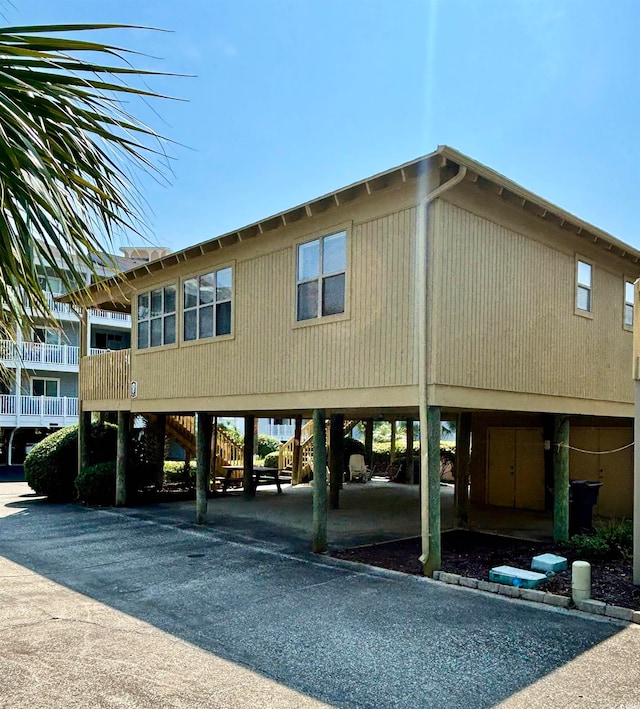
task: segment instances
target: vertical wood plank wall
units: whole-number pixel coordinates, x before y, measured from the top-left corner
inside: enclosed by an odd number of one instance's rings
[[[133,354],[133,375],[138,383],[139,396],[146,399],[186,399],[198,397],[415,385],[414,321],[415,207],[407,207],[383,216],[353,224],[348,239],[347,303],[348,317],[342,320],[300,326],[295,323],[296,242],[303,238],[298,234],[278,250],[252,256],[251,244],[242,244],[228,250],[223,257],[234,258],[234,338],[229,340],[209,340],[199,344]],[[223,258],[217,253],[210,256],[212,269]]]
[[[128,400],[130,396],[129,386],[130,380],[130,350],[121,350],[83,357],[80,370],[79,389],[81,398],[86,401],[99,400]]]
[[[438,200],[432,212],[435,251],[439,254],[434,270],[434,289],[440,300],[434,312],[431,349],[435,383],[516,392],[536,393],[632,403],[632,334],[623,328],[624,273],[606,270],[596,262],[593,269],[593,318],[575,315],[575,251],[558,241],[557,248],[443,200]],[[541,224],[540,231],[550,229]]]

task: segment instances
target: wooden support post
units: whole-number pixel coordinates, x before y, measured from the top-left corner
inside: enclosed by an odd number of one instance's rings
[[[165,449],[166,427],[166,414],[157,414],[155,418],[153,443],[154,443],[154,462],[155,472],[155,487],[157,491],[161,490],[164,484],[164,467]]]
[[[129,433],[130,415],[128,411],[118,411],[117,416],[117,445],[116,468],[116,479],[115,506],[124,506],[127,502],[127,482],[126,473],[130,432]]]
[[[78,425],[79,470],[88,466],[91,463],[89,454],[91,434],[91,420],[92,416],[90,411],[79,412]]]
[[[85,413],[83,404],[82,387],[83,358],[88,355],[87,343],[88,317],[86,308],[81,308],[78,314],[80,326],[79,341],[78,386],[78,445],[77,468],[77,475],[88,463],[89,438],[90,436],[91,416],[90,412]],[[19,388],[16,394],[20,394]]]
[[[469,411],[459,414],[456,426],[456,449],[455,472],[455,494],[454,498],[457,526],[465,528],[468,524],[469,506],[469,473],[471,426],[471,415]]]
[[[292,472],[292,485],[296,485],[300,483],[301,461],[301,443],[302,417],[298,414],[295,419],[294,445],[293,449]]]
[[[421,462],[421,480],[422,484],[421,499],[426,501],[426,505],[423,504],[421,512],[423,517],[423,548],[421,558],[425,576],[431,577],[434,571],[439,570],[441,565],[440,484],[440,440],[441,430],[440,407],[430,406],[427,409],[427,422],[426,431],[421,431],[421,449],[425,450],[427,456],[423,454]]]
[[[330,509],[339,509],[339,495],[344,473],[344,415],[340,414],[332,414],[330,421],[330,459],[329,463],[330,473],[330,492],[329,505]]]
[[[395,463],[396,451],[396,422],[394,418],[390,422],[391,426],[390,445],[390,465],[393,465]]]
[[[405,482],[408,484],[414,484],[414,452],[413,447],[414,443],[413,430],[413,419],[407,419],[406,424],[406,446],[405,469]]]
[[[196,436],[196,524],[206,524],[207,520],[207,490],[210,473],[212,426],[212,421],[211,417],[208,413],[196,412],[195,416]]]
[[[634,448],[634,475],[633,498],[633,584],[640,587],[640,381],[634,381],[635,395],[634,441],[636,442]],[[640,302],[636,307],[635,313],[640,312]],[[636,285],[636,300],[638,297],[638,288]],[[636,323],[636,338],[638,331],[638,327]],[[640,373],[636,373],[637,377]]]
[[[365,456],[367,464],[371,467],[373,467],[373,430],[374,424],[373,419],[367,419],[365,422]]]
[[[569,417],[565,415],[555,415],[554,420],[554,455],[553,459],[554,479],[553,533],[555,542],[564,542],[569,540],[569,423]]]
[[[327,549],[327,492],[326,469],[326,443],[325,414],[324,410],[314,409],[313,414],[313,462],[313,514],[312,547],[314,553],[325,553]]]
[[[211,469],[210,480],[214,480],[217,475],[217,465],[218,461],[217,454],[217,445],[218,423],[218,417],[214,416],[212,424],[212,431],[211,454]],[[210,488],[210,483],[208,486],[208,491]]]
[[[254,416],[245,416],[244,423],[244,430],[243,477],[244,497],[255,497],[254,473],[253,462],[255,436],[255,420]]]

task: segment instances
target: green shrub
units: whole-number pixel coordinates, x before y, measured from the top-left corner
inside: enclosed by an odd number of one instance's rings
[[[624,558],[631,558],[633,551],[633,523],[631,520],[621,519],[620,520],[612,519],[599,525],[595,534],[603,539],[608,543],[612,555],[618,556]]]
[[[596,535],[579,534],[572,537],[569,541],[567,545],[572,554],[576,557],[586,560],[602,559],[610,555],[610,547],[606,539]]]
[[[77,474],[78,440],[78,426],[74,425],[55,432],[36,444],[26,458],[24,464],[25,479],[31,488],[38,494],[47,496],[51,501],[64,502],[73,500],[75,496],[75,481]],[[116,460],[117,426],[105,423],[92,423],[89,438],[88,465]]]
[[[113,505],[115,500],[116,474],[116,467],[115,462],[111,461],[97,464],[83,468],[77,477],[75,483],[78,499],[83,502],[90,505]]]
[[[178,485],[186,489],[195,489],[196,462],[192,460],[188,466],[186,461],[166,461],[164,464],[164,479],[166,483]]]
[[[276,450],[266,455],[264,462],[264,467],[279,467],[279,454]]]
[[[257,442],[257,456],[260,458],[265,458],[270,453],[278,451],[281,444],[278,438],[265,434],[259,434]]]
[[[621,520],[612,520],[599,524],[593,534],[582,534],[573,536],[566,545],[574,556],[586,559],[621,558],[630,559],[633,551],[633,525],[631,520]]]

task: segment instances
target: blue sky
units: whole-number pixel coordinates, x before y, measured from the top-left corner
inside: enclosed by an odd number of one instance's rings
[[[433,150],[439,144],[449,144],[564,208],[640,249],[636,207],[640,193],[638,112],[640,100],[640,4],[634,0],[230,0],[33,0],[2,8],[5,24],[115,22],[165,28],[171,33],[105,32],[106,39],[153,56],[138,60],[140,66],[195,76],[152,81],[152,87],[187,100],[156,104],[160,117],[146,115],[158,131],[181,144],[172,148],[174,174],[168,187],[144,181],[153,241],[177,249],[249,223]]]

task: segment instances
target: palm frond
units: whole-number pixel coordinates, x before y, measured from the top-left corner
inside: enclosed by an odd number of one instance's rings
[[[48,271],[60,278],[65,290],[74,290],[82,281],[82,270],[95,274],[106,250],[112,249],[115,239],[123,233],[144,234],[145,216],[134,175],[142,171],[164,181],[169,167],[164,148],[167,141],[123,107],[130,98],[150,99],[168,98],[147,88],[129,84],[130,79],[170,75],[133,68],[129,59],[137,53],[118,46],[75,38],[74,33],[111,29],[140,29],[121,25],[58,25],[0,28],[0,298],[4,311],[3,321],[17,322],[22,328],[33,323],[36,317],[50,317],[49,307],[37,276]],[[96,62],[96,56],[104,56],[106,63]],[[55,32],[71,36],[57,37]]]

